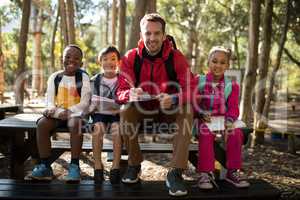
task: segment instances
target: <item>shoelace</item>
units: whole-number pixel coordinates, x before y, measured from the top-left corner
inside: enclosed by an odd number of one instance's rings
[[[202,173],[197,182],[197,186],[198,184],[199,186],[200,182],[205,182],[203,181],[208,182],[212,182],[214,186],[218,189],[219,189],[219,187],[215,180],[215,178],[213,174],[211,173]]]

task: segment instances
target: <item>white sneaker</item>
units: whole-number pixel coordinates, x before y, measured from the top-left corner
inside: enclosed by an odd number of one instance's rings
[[[206,173],[207,172],[202,172],[201,171],[200,176],[198,180],[198,184],[197,184],[200,189],[213,189],[213,183],[215,183],[214,180],[214,176],[212,172]]]

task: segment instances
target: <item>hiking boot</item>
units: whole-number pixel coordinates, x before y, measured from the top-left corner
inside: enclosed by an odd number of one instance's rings
[[[127,170],[124,175],[122,179],[123,184],[124,183],[128,183],[130,184],[137,183],[139,181],[139,177],[141,173],[141,165],[138,165],[134,166],[128,166]]]
[[[230,183],[239,188],[245,188],[250,186],[249,182],[247,181],[243,178],[241,178],[241,176],[238,170],[228,170],[226,175],[225,180]]]
[[[32,172],[31,178],[32,177],[33,179],[40,180],[52,180],[53,178],[53,171],[51,167],[46,167],[46,165],[44,164],[39,164],[35,166]]]
[[[111,184],[116,184],[120,183],[121,178],[120,173],[120,169],[111,169],[110,172],[109,177]]]
[[[185,186],[184,181],[182,177],[182,169],[175,168],[170,170],[169,171],[167,175],[166,182],[166,184],[169,189],[169,194],[173,196],[180,196],[187,195],[187,191]]]
[[[104,180],[104,174],[103,169],[95,169],[94,172],[94,182],[97,183],[102,183]]]
[[[201,171],[200,176],[198,180],[198,183],[197,184],[200,189],[213,189],[213,184],[215,184],[216,185],[214,176],[212,172],[202,172]]]
[[[78,165],[74,164],[71,163],[69,166],[69,168],[68,175],[64,178],[66,182],[76,182],[80,181],[80,169]]]

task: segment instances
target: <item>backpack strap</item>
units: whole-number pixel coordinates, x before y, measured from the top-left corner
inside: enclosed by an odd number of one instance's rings
[[[94,90],[96,95],[99,96],[100,96],[100,83],[103,76],[103,74],[98,74],[95,79],[94,82]]]
[[[140,77],[141,69],[143,62],[143,58],[141,59],[138,54],[138,48],[136,48],[136,53],[134,63],[134,67],[135,81],[136,79],[135,83],[135,87],[139,87],[138,86],[140,82]]]
[[[84,73],[88,75],[89,74],[85,71],[81,69],[79,69],[75,72],[75,76],[76,88],[79,95],[81,98],[81,90],[83,85],[82,80],[83,73]]]
[[[224,85],[225,83],[224,88],[224,94],[225,100],[227,103],[228,98],[232,91],[232,82],[230,78],[225,76],[224,79]]]
[[[203,93],[204,89],[206,82],[206,76],[204,75],[199,75],[198,88],[201,93],[202,91]]]
[[[55,96],[57,96],[58,92],[59,83],[61,82],[63,76],[63,72],[59,73],[58,73],[54,79],[55,91]]]
[[[178,83],[177,75],[175,70],[174,67],[174,58],[173,60],[174,54],[172,49],[167,59],[165,62],[165,67],[170,81],[176,82]]]

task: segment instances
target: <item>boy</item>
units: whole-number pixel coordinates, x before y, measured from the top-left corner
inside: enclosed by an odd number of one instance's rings
[[[83,138],[81,132],[81,126],[82,120],[80,117],[84,110],[88,108],[91,95],[89,77],[85,72],[81,70],[83,54],[81,49],[76,45],[71,44],[64,49],[63,56],[63,62],[64,70],[53,73],[48,79],[47,94],[47,107],[42,116],[37,122],[37,142],[41,163],[35,166],[32,172],[32,178],[40,180],[49,180],[53,179],[53,171],[50,165],[51,144],[50,137],[52,132],[59,127],[67,127],[70,133],[71,153],[71,162],[69,166],[68,174],[65,178],[66,181],[79,181],[80,179],[79,157],[81,152],[82,142]]]
[[[95,162],[94,179],[96,183],[100,183],[104,180],[103,173],[103,165],[101,161],[101,152],[103,144],[103,137],[108,127],[110,126],[110,130],[112,134],[113,148],[113,155],[114,157],[109,177],[111,183],[115,184],[120,182],[120,163],[122,143],[121,137],[119,133],[119,120],[120,122],[118,111],[119,111],[119,107],[114,101],[116,97],[115,93],[118,80],[118,76],[117,69],[119,65],[120,61],[120,53],[114,46],[110,46],[105,48],[100,52],[98,57],[98,61],[104,72],[97,74],[94,78],[94,85],[92,100],[92,104],[90,110],[95,112],[92,116],[93,121],[94,125],[93,136],[93,154]]]

